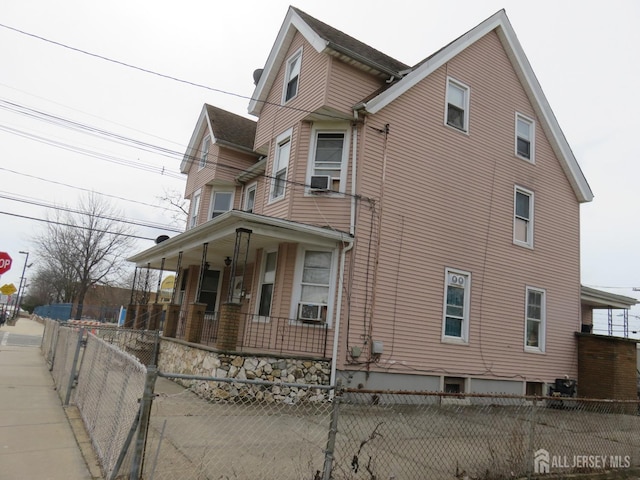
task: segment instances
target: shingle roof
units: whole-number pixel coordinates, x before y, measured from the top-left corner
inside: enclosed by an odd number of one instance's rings
[[[240,116],[219,108],[207,104],[206,107],[214,137],[219,141],[253,150],[256,128],[257,123],[253,120]]]
[[[291,7],[318,35],[331,44],[331,47],[346,54],[350,53],[367,60],[386,69],[391,72],[398,72],[408,69],[409,66],[391,57],[328,25],[318,20],[295,7]]]

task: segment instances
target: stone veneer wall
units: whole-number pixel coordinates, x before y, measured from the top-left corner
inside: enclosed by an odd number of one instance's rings
[[[252,400],[271,402],[296,403],[304,401],[314,402],[323,401],[328,398],[328,390],[282,386],[277,383],[292,383],[312,385],[330,385],[330,361],[324,360],[296,358],[280,358],[272,356],[260,356],[244,353],[223,353],[205,346],[198,346],[179,340],[161,338],[158,362],[158,371],[167,374],[180,374],[221,378],[235,378],[239,380],[262,380],[276,383],[272,386],[265,386],[242,383],[206,382],[182,379],[172,379],[177,383],[189,388],[202,397],[211,399],[247,401]]]

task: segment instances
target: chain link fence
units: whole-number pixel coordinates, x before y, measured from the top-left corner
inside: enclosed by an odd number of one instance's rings
[[[78,377],[78,382],[71,401],[78,408],[97,455],[100,460],[106,478],[111,478],[118,469],[127,467],[131,457],[124,456],[131,441],[130,433],[136,426],[140,400],[144,389],[147,368],[135,358],[89,332]]]
[[[236,378],[216,378],[158,372],[152,366],[146,367],[127,351],[136,337],[128,333],[88,333],[84,349],[81,331],[46,323],[42,347],[44,355],[53,358],[52,373],[60,390],[69,385],[66,395],[79,409],[107,479],[217,479],[342,480],[441,479],[494,480],[516,478],[532,478],[540,474],[564,474],[613,470],[636,471],[640,465],[640,418],[638,401],[593,400],[567,397],[533,397],[498,395],[370,391]]]
[[[159,379],[150,417],[144,468],[144,478],[163,479],[183,478],[188,479],[309,479],[320,478],[324,463],[327,438],[332,412],[332,404],[326,400],[329,387],[242,380],[179,376],[181,381],[188,379],[189,388],[184,389],[165,378],[178,378],[170,374],[161,374],[165,379]]]

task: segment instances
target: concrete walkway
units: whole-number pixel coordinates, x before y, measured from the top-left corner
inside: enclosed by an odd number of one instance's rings
[[[88,466],[83,453],[87,446],[87,439],[81,436],[84,432],[81,423],[79,429],[72,408],[65,410],[55,389],[53,379],[39,347],[32,337],[42,337],[44,326],[28,318],[20,318],[14,326],[4,326],[0,328],[0,480],[34,479],[39,480],[80,480],[101,478],[95,464]],[[80,434],[74,434],[72,423],[76,424],[74,429]],[[89,453],[89,463],[94,463]]]

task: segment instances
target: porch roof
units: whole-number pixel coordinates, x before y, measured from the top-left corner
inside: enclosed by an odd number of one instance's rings
[[[608,308],[621,309],[629,309],[638,303],[638,300],[634,298],[610,293],[581,285],[581,301],[582,305],[586,305],[595,309],[604,309]]]
[[[165,241],[164,241],[129,258],[128,261],[135,263],[137,267],[149,267],[153,269],[160,269],[164,258],[164,271],[177,270],[179,253],[182,252],[182,267],[201,264],[203,244],[207,243],[207,262],[214,267],[223,267],[225,257],[233,257],[237,228],[251,230],[248,260],[253,261],[256,249],[276,247],[281,242],[300,243],[322,247],[334,248],[340,244],[352,243],[353,238],[349,233],[325,227],[321,227],[237,210],[232,210]]]

